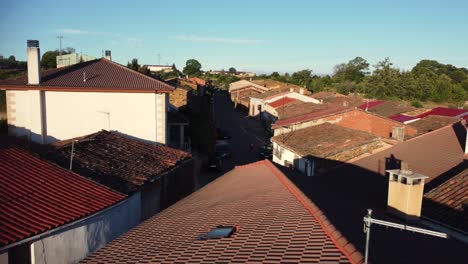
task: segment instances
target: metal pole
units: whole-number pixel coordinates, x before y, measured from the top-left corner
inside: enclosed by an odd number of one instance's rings
[[[69,170],[72,171],[73,158],[74,154],[74,146],[75,140],[73,140],[72,143],[72,147],[71,151],[70,160]]]
[[[370,233],[371,221],[372,209],[368,209],[368,213],[364,220],[365,221],[365,225],[364,230],[366,234],[366,238],[365,253],[365,264],[368,264],[369,245],[370,239]]]

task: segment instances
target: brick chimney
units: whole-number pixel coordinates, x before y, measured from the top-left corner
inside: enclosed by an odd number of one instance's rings
[[[424,186],[424,180],[429,177],[410,171],[407,163],[402,161],[401,165],[401,169],[387,170],[389,174],[388,199],[388,211],[406,220],[413,221],[418,220],[421,214]]]
[[[39,85],[41,81],[41,73],[40,54],[39,41],[37,40],[27,40],[27,64],[28,80],[28,84],[33,85]]]
[[[111,55],[111,51],[109,50],[105,50],[105,54],[104,58],[108,60],[112,61]]]

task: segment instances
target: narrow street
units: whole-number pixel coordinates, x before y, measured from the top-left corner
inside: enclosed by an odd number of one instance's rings
[[[201,187],[237,166],[254,162],[260,160],[259,152],[259,148],[264,144],[268,143],[270,139],[261,122],[253,118],[248,117],[247,113],[241,111],[234,108],[233,104],[227,95],[223,93],[217,92],[213,97],[213,104],[215,114],[216,126],[228,132],[231,137],[229,141],[232,148],[232,157],[223,160],[222,168],[221,172],[202,170],[199,177],[199,187]],[[254,146],[252,151],[249,146],[252,142]]]

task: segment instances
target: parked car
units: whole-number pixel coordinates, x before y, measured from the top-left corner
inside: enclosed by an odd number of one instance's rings
[[[260,158],[265,159],[272,159],[273,154],[272,153],[272,145],[270,144],[266,144],[262,146],[261,146],[259,150],[259,154]]]
[[[232,151],[231,147],[229,143],[224,141],[217,141],[215,148],[215,157],[223,159],[228,158],[232,156]]]
[[[218,157],[212,157],[208,162],[207,169],[212,170],[221,171],[222,169],[222,159]]]
[[[231,137],[227,131],[223,129],[219,128],[216,129],[217,139],[220,140],[226,140],[231,139]]]

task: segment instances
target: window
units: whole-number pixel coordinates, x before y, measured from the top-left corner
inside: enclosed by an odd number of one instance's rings
[[[207,233],[199,236],[198,239],[203,240],[210,239],[214,239],[227,238],[231,236],[237,229],[236,227],[232,226],[216,226],[218,227],[214,228]]]

